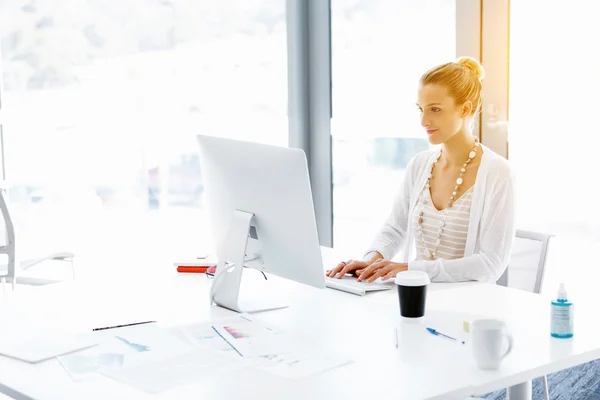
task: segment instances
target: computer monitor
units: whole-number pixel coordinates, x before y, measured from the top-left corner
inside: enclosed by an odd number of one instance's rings
[[[239,298],[243,266],[248,264],[259,265],[265,272],[318,288],[325,288],[325,280],[308,171],[306,156],[302,150],[221,138],[199,135],[200,159],[212,233],[217,247],[218,264],[211,291],[211,302],[225,308],[239,312],[253,312],[279,308],[280,299],[265,299],[258,295],[247,298]]]

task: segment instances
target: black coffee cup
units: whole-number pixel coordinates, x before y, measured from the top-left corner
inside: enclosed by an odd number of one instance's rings
[[[421,271],[404,271],[397,274],[395,281],[397,288],[399,300],[401,316],[405,318],[420,318],[424,316],[426,302],[427,290],[430,280],[426,273]]]

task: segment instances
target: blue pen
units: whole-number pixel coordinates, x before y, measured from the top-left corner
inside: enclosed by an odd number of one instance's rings
[[[459,341],[459,340],[455,338],[442,333],[433,328],[427,327],[427,331],[434,335],[444,337],[451,340],[460,342],[461,344],[465,344],[465,341]]]
[[[236,352],[239,356],[243,357],[243,356],[237,348],[220,333],[215,327],[216,326],[211,326],[212,328],[215,332],[219,336]]]

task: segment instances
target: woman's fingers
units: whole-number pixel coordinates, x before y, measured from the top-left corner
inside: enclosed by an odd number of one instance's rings
[[[328,271],[327,274],[328,277],[333,277],[343,269],[343,268],[346,264],[345,262],[341,262],[337,264],[336,267],[331,270]]]
[[[369,265],[359,276],[357,281],[361,281],[368,278],[369,277],[377,270],[384,267],[387,264],[381,259]]]
[[[345,265],[339,273],[337,277],[340,279],[347,273],[351,273],[362,266],[360,262],[351,261]]]
[[[397,273],[397,272],[393,270],[389,272],[381,279],[386,280],[387,280],[395,278]]]
[[[367,280],[368,283],[371,283],[377,279],[381,277],[386,275],[393,270],[393,266],[391,265],[386,265],[386,266],[379,269],[372,274]]]

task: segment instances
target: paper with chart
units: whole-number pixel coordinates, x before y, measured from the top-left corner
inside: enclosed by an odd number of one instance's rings
[[[213,328],[211,324],[197,324],[195,325],[190,325],[180,328],[180,333],[190,342],[222,353],[235,358],[239,358],[240,356],[231,346],[230,344],[223,340],[223,339]]]
[[[275,327],[251,319],[245,316],[238,317],[212,323],[211,327],[219,337],[233,348],[233,350],[243,357],[250,358],[260,356],[292,351],[297,343],[282,331]]]
[[[99,344],[91,348],[59,357],[57,358],[74,381],[79,381],[93,377],[104,369],[111,368],[119,368],[134,365],[150,358],[161,358],[192,347],[167,331],[153,324],[147,324],[103,331],[93,334],[98,338]]]
[[[288,378],[301,378],[349,363],[349,358],[328,352],[327,350],[289,334],[274,326],[249,317],[245,314],[213,322],[189,326],[182,328],[191,339],[200,345],[208,347],[228,356],[252,361],[252,367]]]

